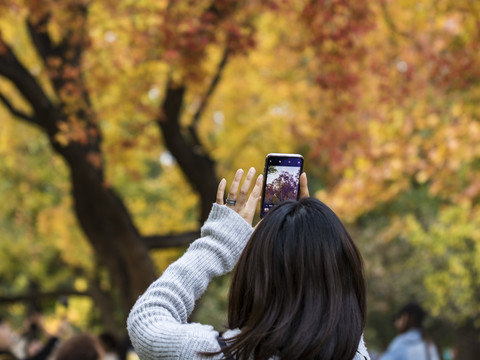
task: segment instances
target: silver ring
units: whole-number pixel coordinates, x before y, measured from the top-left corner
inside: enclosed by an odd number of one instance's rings
[[[236,204],[236,200],[234,199],[227,198],[226,201],[226,205],[229,205],[234,206]]]

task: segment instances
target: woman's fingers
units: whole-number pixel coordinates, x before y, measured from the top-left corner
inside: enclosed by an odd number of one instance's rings
[[[235,203],[237,199],[237,194],[240,183],[244,173],[243,169],[238,169],[233,180],[228,193],[227,201],[226,205],[228,206],[235,207]]]
[[[258,203],[261,198],[262,187],[263,183],[263,175],[260,174],[257,179],[249,197],[244,207],[237,212],[250,224],[252,224],[255,213]]]
[[[303,172],[300,177],[300,186],[299,197],[300,199],[305,198],[310,196],[309,193],[308,187],[307,176],[305,172]]]
[[[248,195],[255,177],[256,170],[252,167],[248,171],[241,187],[239,186],[245,172],[241,169],[237,170],[237,171],[230,187],[225,205],[233,209],[250,224],[252,224],[256,209],[261,196],[263,181],[263,176],[259,175],[256,180],[250,195]],[[216,203],[222,205],[224,204],[224,197],[226,186],[226,180],[222,179],[218,186],[216,198]]]
[[[216,198],[216,203],[220,205],[223,205],[224,203],[224,197],[226,185],[226,179],[223,178],[220,182],[218,186]]]
[[[254,177],[256,171],[255,168],[251,167],[247,173],[246,177],[240,189],[236,198],[236,209],[241,209],[239,208],[243,207],[247,200],[248,193],[250,189],[252,181]]]

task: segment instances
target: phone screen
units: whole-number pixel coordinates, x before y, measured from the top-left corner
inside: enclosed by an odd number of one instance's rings
[[[264,180],[260,217],[263,218],[269,210],[279,203],[286,200],[297,200],[299,195],[299,180],[303,165],[303,156],[296,154],[268,154],[265,163]]]

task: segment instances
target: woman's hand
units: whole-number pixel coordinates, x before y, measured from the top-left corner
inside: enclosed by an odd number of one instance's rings
[[[263,182],[263,176],[259,174],[249,197],[248,194],[250,189],[256,172],[252,166],[249,170],[240,189],[240,183],[245,172],[241,169],[237,170],[229,190],[226,205],[234,210],[248,222],[251,226],[252,224],[254,215],[259,201],[261,197],[262,186]],[[216,200],[217,204],[224,205],[224,197],[226,186],[226,180],[222,179],[219,184],[217,192],[217,198]]]

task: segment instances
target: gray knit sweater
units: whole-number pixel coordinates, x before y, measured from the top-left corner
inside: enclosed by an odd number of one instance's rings
[[[208,359],[198,354],[200,352],[214,352],[220,349],[217,339],[218,333],[212,326],[195,323],[187,323],[187,319],[193,310],[195,302],[204,292],[212,278],[226,273],[232,270],[253,231],[252,227],[233,210],[225,206],[214,204],[208,219],[201,230],[201,238],[192,243],[184,255],[168,267],[161,277],[154,282],[138,300],[131,311],[127,323],[129,335],[137,353],[142,360],[173,359]],[[370,359],[362,339],[355,360]],[[239,329],[227,331],[223,337],[228,338],[238,334]],[[218,355],[207,358],[217,360],[223,356]]]

